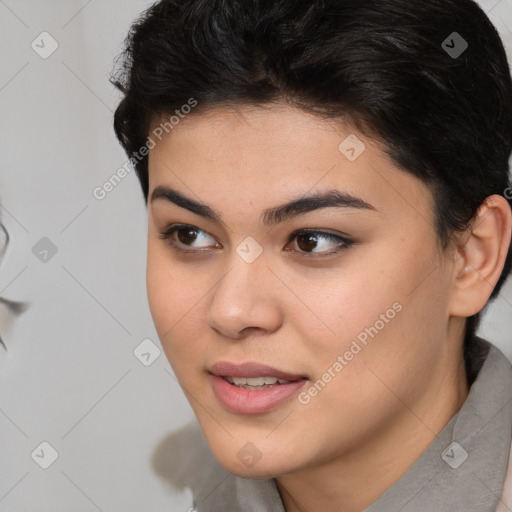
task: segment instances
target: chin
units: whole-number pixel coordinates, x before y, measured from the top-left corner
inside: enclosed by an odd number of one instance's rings
[[[253,452],[249,444],[234,452],[234,454],[227,453],[225,449],[221,453],[211,450],[218,463],[227,471],[239,477],[251,479],[264,479],[271,478],[292,472],[296,468],[290,466],[290,458],[281,453],[277,459],[275,456],[270,457]]]
[[[249,479],[264,479],[273,478],[288,473],[290,468],[285,468],[282,466],[277,466],[274,464],[265,464],[265,465],[258,463],[250,468],[245,466],[237,461],[230,461],[232,463],[225,466],[221,464],[228,472],[239,477]]]

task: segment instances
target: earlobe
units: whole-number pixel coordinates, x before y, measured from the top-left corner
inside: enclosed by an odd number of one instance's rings
[[[506,199],[499,195],[493,195],[488,197],[480,207],[477,215],[472,224],[464,235],[464,243],[459,248],[458,253],[460,257],[455,269],[456,274],[452,294],[451,309],[450,313],[454,316],[467,317],[475,314],[482,310],[487,302],[502,272],[511,241],[512,221],[512,212]]]

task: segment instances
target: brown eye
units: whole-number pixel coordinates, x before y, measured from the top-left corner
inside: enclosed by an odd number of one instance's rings
[[[301,250],[308,252],[313,250],[316,246],[318,242],[317,238],[314,235],[310,234],[302,234],[297,237],[297,244]]]
[[[212,246],[216,248],[220,246],[211,235],[200,229],[194,226],[188,225],[179,225],[175,224],[169,226],[164,232],[160,233],[159,238],[163,239],[171,248],[187,252],[196,252],[205,250]],[[208,237],[212,242],[200,244],[204,240],[208,241]],[[199,242],[199,245],[194,245],[192,244]]]
[[[315,257],[320,257],[334,254],[346,249],[355,242],[345,237],[322,231],[308,230],[299,230],[291,234],[290,241],[296,239],[297,252],[300,253],[313,255]]]
[[[196,231],[195,229],[191,229],[185,228],[187,229],[181,229],[176,231],[178,240],[182,243],[186,245],[193,243],[197,237]]]

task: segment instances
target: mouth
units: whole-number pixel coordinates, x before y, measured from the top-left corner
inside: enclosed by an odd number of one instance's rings
[[[210,376],[214,392],[223,406],[230,411],[242,414],[249,414],[264,413],[285,402],[285,399],[295,395],[305,384],[309,380],[306,376],[281,370],[259,363],[250,362],[239,365],[228,362],[217,362],[208,371]]]
[[[252,389],[252,390],[269,388],[280,385],[288,384],[303,379],[297,379],[291,380],[281,379],[274,376],[265,376],[246,378],[248,377],[222,376],[220,376],[228,382],[233,385],[240,388],[245,389]]]
[[[278,379],[292,381],[308,377],[301,374],[293,373],[278,369],[260,362],[247,362],[239,364],[226,361],[220,361],[215,363],[208,369],[211,374],[223,377],[229,376],[230,377],[252,378],[269,377],[275,377]]]

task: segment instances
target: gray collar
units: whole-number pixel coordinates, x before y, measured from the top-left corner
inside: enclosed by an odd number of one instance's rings
[[[383,512],[387,511],[416,512],[424,511],[449,512],[457,510],[468,512],[495,512],[501,496],[510,453],[512,430],[512,367],[505,355],[496,347],[483,340],[479,341],[490,346],[488,355],[462,407],[420,457],[398,481],[365,510],[365,512]]]
[[[501,496],[510,453],[512,432],[512,366],[506,356],[496,347],[478,337],[478,344],[489,352],[463,405],[427,449],[399,480],[367,508],[364,512],[451,512],[458,509],[467,512],[495,512]],[[217,463],[207,445],[197,423],[192,423],[161,444],[154,458],[155,469],[176,488],[188,487],[192,489],[195,509],[199,512],[286,512],[274,479],[252,480],[235,476],[227,472]],[[168,464],[173,459],[172,470]]]

